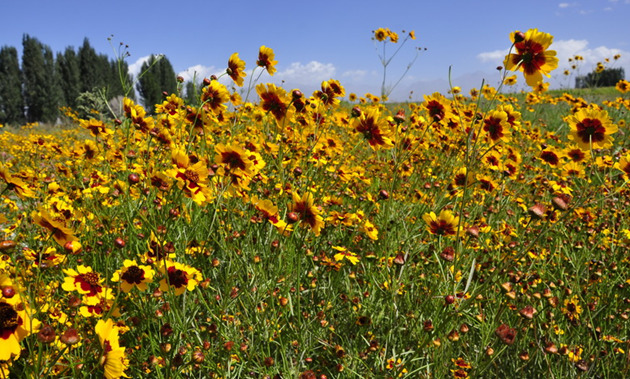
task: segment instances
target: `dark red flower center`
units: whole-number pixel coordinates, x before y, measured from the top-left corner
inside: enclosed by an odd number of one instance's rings
[[[599,119],[586,118],[580,122],[576,124],[577,133],[578,137],[585,143],[592,141],[593,143],[603,141],[605,137],[606,130]]]
[[[122,276],[122,279],[128,283],[133,284],[138,284],[142,283],[145,279],[144,272],[144,270],[143,270],[137,266],[129,266]]]
[[[169,267],[167,272],[170,285],[178,288],[186,286],[188,282],[187,273],[183,270],[177,269],[173,266]]]
[[[499,140],[500,138],[504,136],[503,127],[499,118],[491,117],[484,120],[484,129],[492,140],[495,141]]]
[[[228,165],[232,169],[239,168],[237,169],[245,170],[246,166],[245,162],[241,156],[238,152],[231,151],[227,151],[222,153],[221,152],[222,162]]]
[[[87,296],[94,296],[102,291],[102,287],[99,283],[99,275],[93,272],[89,272],[84,274],[80,274],[75,277],[75,284],[78,283],[83,291],[88,291]]]
[[[0,340],[5,340],[9,338],[15,331],[20,324],[20,319],[18,314],[14,308],[10,304],[2,302],[0,305]]]

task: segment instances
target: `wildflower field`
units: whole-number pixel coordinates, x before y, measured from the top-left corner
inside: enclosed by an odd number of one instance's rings
[[[558,65],[550,35],[532,30],[511,34],[512,47],[496,87],[485,84],[465,95],[455,87],[447,94],[434,93],[420,102],[388,103],[375,96],[358,97],[347,93],[340,81],[329,79],[312,95],[253,80],[259,71],[275,71],[274,51],[263,46],[250,76],[237,54],[230,57],[226,74],[248,97],[212,78],[204,81],[198,105],[186,104],[180,94],[167,94],[153,115],[129,98],[110,118],[100,115],[80,120],[70,109],[64,128],[31,125],[0,130],[0,377],[295,378],[595,377],[616,378],[630,377],[630,244],[629,83],[624,81],[608,91],[547,91],[542,81]],[[506,93],[502,83],[521,70],[531,91]],[[396,43],[391,32],[380,28],[374,36],[380,42]]]

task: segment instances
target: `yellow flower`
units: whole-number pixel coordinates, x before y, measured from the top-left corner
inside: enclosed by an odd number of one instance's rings
[[[54,218],[45,209],[40,211],[33,211],[32,216],[34,223],[49,230],[57,243],[63,247],[67,242],[72,241],[76,241],[77,239],[73,234],[71,229],[67,228],[61,220]]]
[[[351,264],[356,265],[359,261],[360,260],[359,256],[349,251],[344,247],[338,246],[334,246],[331,248],[339,252],[334,255],[334,257],[335,261],[339,262],[345,259],[349,261],[350,261]]]
[[[593,108],[582,108],[573,115],[567,116],[566,121],[571,129],[568,137],[577,144],[579,148],[585,151],[590,150],[592,144],[592,149],[600,149],[607,148],[612,146],[613,139],[611,135],[618,131],[617,125],[613,124],[608,115],[607,111]]]
[[[11,175],[11,174],[6,166],[0,163],[0,178],[7,184],[7,188],[15,191],[16,194],[22,199],[35,196],[35,193],[20,179]]]
[[[493,110],[488,114],[484,120],[483,130],[488,138],[492,143],[496,143],[500,141],[508,142],[511,136],[510,125],[508,121],[508,116],[506,112],[501,110]]]
[[[263,45],[260,48],[257,62],[257,66],[265,68],[270,75],[272,75],[277,71],[275,66],[278,62],[274,60],[275,56],[273,50]]]
[[[373,240],[378,240],[378,229],[368,220],[366,220],[361,228],[361,231],[367,234],[368,237]]]
[[[141,291],[147,291],[147,283],[151,283],[153,281],[154,271],[150,266],[138,265],[135,261],[126,259],[123,263],[123,268],[114,272],[111,280],[114,282],[121,282],[120,286],[123,292],[128,293],[134,287],[138,288]]]
[[[209,85],[205,86],[202,90],[201,99],[202,104],[202,108],[215,114],[218,114],[227,109],[226,103],[230,101],[230,94],[226,87],[221,83],[218,82],[218,80],[211,80]]]
[[[392,139],[392,133],[386,120],[380,118],[380,113],[377,107],[373,107],[361,113],[359,117],[355,118],[352,126],[356,132],[362,134],[365,139],[369,144],[372,149],[377,150],[381,148],[390,148],[394,146]]]
[[[244,78],[246,76],[245,69],[245,62],[239,58],[238,53],[233,53],[230,57],[228,61],[228,67],[226,71],[227,73],[238,86],[243,86]]]
[[[450,210],[442,210],[438,216],[433,212],[428,213],[423,215],[422,219],[426,222],[428,230],[431,234],[445,236],[451,235],[455,235],[456,233],[459,222],[459,217],[455,217]]]
[[[389,34],[389,30],[390,29],[380,28],[375,31],[374,32],[374,37],[377,41],[381,42],[385,40],[388,36]]]
[[[292,107],[289,106],[291,101],[286,92],[283,88],[277,87],[273,84],[270,83],[266,85],[262,83],[256,86],[256,90],[261,100],[260,106],[264,111],[272,114],[276,120],[278,124],[283,124],[286,118],[290,116],[293,112]]]
[[[199,282],[201,282],[203,278],[201,273],[196,268],[177,262],[170,261],[160,264],[159,271],[165,276],[160,282],[160,291],[168,291],[171,287],[173,290],[175,295],[181,295],[187,290],[191,291],[195,289]]]
[[[295,192],[292,193],[293,201],[289,206],[289,210],[298,214],[299,218],[302,222],[301,225],[304,227],[310,227],[316,236],[318,237],[324,225],[323,219],[318,208],[313,205],[313,193],[307,192],[301,197]]]
[[[551,50],[547,50],[553,40],[553,36],[547,33],[540,32],[536,29],[530,29],[526,33],[516,32],[511,33],[510,37],[516,51],[516,53],[512,53],[505,57],[504,64],[507,70],[515,71],[519,70],[523,72],[527,83],[530,87],[534,87],[543,80],[543,74],[549,77],[549,72],[558,67],[558,58],[556,58],[556,51]]]
[[[104,367],[104,374],[107,379],[113,379],[123,377],[129,377],[123,372],[129,367],[129,362],[125,355],[125,348],[119,345],[119,327],[110,319],[105,320],[99,320],[95,328],[103,353],[101,359],[101,363]]]
[[[88,297],[93,297],[101,294],[104,289],[102,285],[103,280],[97,272],[93,272],[92,268],[88,266],[78,265],[77,270],[71,269],[64,269],[63,272],[67,275],[61,287],[67,292],[76,291]]]

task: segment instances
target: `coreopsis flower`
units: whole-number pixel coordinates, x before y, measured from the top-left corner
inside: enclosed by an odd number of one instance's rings
[[[321,100],[322,104],[330,106],[337,106],[340,102],[339,98],[345,96],[345,90],[343,86],[336,80],[332,79],[327,81],[322,82],[320,91],[316,91],[314,94],[315,97]]]
[[[175,295],[182,295],[186,290],[193,291],[203,279],[202,274],[195,268],[181,263],[168,260],[168,261],[161,263],[158,270],[162,273],[164,277],[160,282],[160,291],[168,291],[171,287]]]
[[[262,83],[256,86],[256,90],[261,100],[260,106],[264,111],[272,114],[276,120],[278,124],[283,124],[285,119],[291,115],[293,111],[291,107],[290,108],[291,99],[283,88],[274,86],[276,85],[271,83],[265,85]]]
[[[216,154],[214,162],[220,166],[219,174],[224,175],[228,174],[251,177],[256,174],[257,170],[253,162],[249,158],[250,152],[244,149],[240,146],[236,144],[224,145],[226,144],[219,144],[215,145],[215,150]]]
[[[265,68],[270,75],[273,75],[276,71],[275,65],[278,63],[274,60],[275,56],[272,49],[263,45],[260,48],[257,62],[257,66]]]
[[[365,220],[360,230],[366,234],[371,240],[378,240],[378,229],[369,220]]]
[[[591,108],[582,108],[574,114],[567,117],[566,121],[571,129],[569,133],[569,139],[576,143],[581,150],[588,151],[591,147],[594,149],[600,149],[607,148],[612,146],[613,139],[611,135],[617,132],[618,128],[610,119],[606,110]]]
[[[506,77],[503,81],[504,86],[505,85],[512,86],[516,84],[517,82],[517,76],[515,75],[514,75]]]
[[[107,288],[97,296],[87,297],[82,300],[82,304],[79,308],[79,314],[86,318],[94,317],[99,318],[104,315],[109,314],[115,317],[120,317],[120,309],[116,307],[112,309],[114,305],[115,296],[112,290]]]
[[[146,117],[146,112],[144,108],[140,105],[135,104],[132,99],[127,98],[123,98],[123,110],[125,114],[131,121],[133,126],[137,129],[143,132],[147,132],[153,128],[154,122],[153,117]]]
[[[340,262],[344,260],[344,259],[349,261],[352,265],[356,265],[360,260],[359,256],[358,255],[347,250],[347,248],[340,246],[334,246],[331,248],[337,251],[334,256],[335,261]]]
[[[428,213],[423,215],[423,219],[427,225],[427,229],[431,234],[443,236],[455,235],[456,233],[459,222],[459,217],[454,216],[450,210],[442,210],[438,216],[433,212]]]
[[[225,85],[216,80],[211,80],[209,84],[202,89],[201,98],[202,108],[215,114],[219,114],[228,108],[226,104],[230,101],[230,94]]]
[[[41,323],[32,317],[32,312],[25,302],[20,302],[16,304],[11,304],[4,299],[0,301],[0,361],[8,361],[14,356],[20,356],[21,350],[20,342],[26,337],[32,333],[37,331]],[[18,298],[18,295],[13,296]]]
[[[623,156],[621,157],[619,161],[615,163],[613,167],[623,172],[623,173],[625,180],[630,180],[630,153]]]
[[[137,288],[141,291],[147,291],[147,284],[152,282],[155,272],[150,266],[143,265],[139,265],[133,260],[125,259],[123,263],[123,268],[115,272],[111,278],[112,282],[120,282],[121,290],[126,293],[130,292],[133,287]]]
[[[388,37],[389,33],[389,29],[382,28],[378,28],[378,29],[374,31],[374,37],[377,41],[381,42],[385,40]]]
[[[200,160],[191,165],[190,159],[182,150],[174,150],[172,153],[172,158],[175,168],[166,171],[167,175],[175,179],[179,188],[183,190],[187,197],[191,198],[194,202],[200,205],[208,199],[206,191],[208,184],[208,177],[209,173],[205,162]]]
[[[57,243],[63,247],[67,243],[71,241],[76,241],[77,239],[73,234],[72,230],[66,227],[63,220],[53,217],[47,210],[41,210],[39,211],[33,211],[31,215],[34,223],[46,229],[52,233],[52,237]]]
[[[493,110],[483,119],[483,131],[491,143],[497,143],[500,141],[508,142],[510,140],[511,132],[507,113],[501,110]]]
[[[35,267],[46,268],[58,266],[60,264],[66,259],[65,255],[61,254],[57,252],[56,248],[52,247],[48,247],[43,252],[30,249],[26,248],[23,251],[24,256],[27,260],[32,261],[32,265]]]
[[[246,75],[245,70],[245,66],[246,66],[244,61],[240,59],[238,53],[233,53],[230,57],[228,61],[228,67],[226,71],[228,75],[239,87],[243,86],[244,78]]]
[[[104,289],[102,283],[104,279],[100,277],[99,273],[93,271],[91,267],[87,266],[79,265],[76,270],[72,269],[64,269],[63,272],[67,275],[64,280],[62,287],[67,292],[75,291],[87,297],[93,297],[101,294]]]
[[[556,56],[556,51],[551,50],[547,50],[553,41],[553,36],[547,33],[540,32],[536,29],[530,29],[526,33],[518,32],[518,31],[511,33],[510,38],[514,45],[515,53],[512,53],[505,57],[504,63],[505,69],[514,71],[519,70],[523,72],[527,83],[530,87],[534,87],[543,80],[543,74],[549,77],[549,73],[558,67],[558,59]]]
[[[293,192],[292,196],[293,200],[289,207],[290,212],[297,214],[301,226],[311,228],[316,236],[319,236],[324,223],[320,210],[314,205],[313,196],[311,192],[305,192],[301,198],[297,192]]]
[[[451,115],[451,109],[450,100],[447,99],[441,94],[437,92],[429,96],[424,95],[424,101],[421,106],[427,111],[430,120],[434,122],[439,122],[448,119]]]
[[[105,138],[110,135],[111,135],[115,132],[109,128],[101,121],[93,119],[87,120],[80,120],[80,126],[90,131],[90,134],[95,137],[100,137]]]
[[[629,82],[625,80],[620,80],[616,83],[615,87],[620,93],[624,94],[630,91],[630,82]]]
[[[574,295],[571,299],[565,299],[564,306],[561,310],[564,315],[572,322],[579,320],[581,312],[583,311],[579,301],[578,295]]]
[[[155,109],[156,113],[161,114],[166,114],[172,116],[177,115],[180,111],[184,109],[184,100],[175,94],[170,94],[161,104],[157,104]]]
[[[129,362],[125,355],[125,348],[120,346],[119,337],[119,329],[110,318],[106,320],[99,320],[96,325],[95,330],[99,340],[103,353],[101,357],[101,364],[104,369],[104,376],[108,379],[113,379],[123,377],[129,377],[123,372],[129,367]]]
[[[361,116],[355,118],[352,125],[355,131],[361,133],[372,149],[376,150],[382,148],[389,148],[394,146],[392,139],[392,133],[386,120],[380,118],[380,111],[375,106],[361,113]]]
[[[23,182],[20,178],[15,177],[11,174],[6,166],[0,163],[0,178],[6,183],[7,189],[12,190],[22,199],[36,196],[35,193],[29,188],[27,184]]]

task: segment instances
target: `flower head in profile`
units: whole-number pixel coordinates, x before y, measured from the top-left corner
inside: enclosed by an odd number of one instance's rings
[[[101,357],[101,364],[104,368],[104,374],[105,378],[110,379],[125,377],[129,377],[123,372],[129,367],[129,361],[125,355],[125,348],[120,346],[119,337],[119,327],[110,319],[105,320],[99,320],[96,325],[95,330],[99,340],[103,353]]]
[[[126,259],[123,263],[123,268],[113,273],[112,282],[120,282],[120,287],[124,293],[128,293],[135,287],[142,291],[147,291],[147,284],[153,282],[154,271],[150,266],[142,265],[138,265],[135,261]]]
[[[265,68],[270,75],[272,75],[277,71],[275,66],[278,62],[274,59],[275,55],[272,49],[263,45],[260,48],[257,62],[257,66]]]
[[[64,221],[59,218],[53,217],[47,210],[42,210],[38,211],[33,211],[32,218],[34,223],[52,232],[52,237],[59,245],[63,246],[70,241],[76,241],[77,239],[73,234],[72,230],[66,227]]]
[[[246,76],[245,69],[245,62],[239,58],[238,53],[233,53],[230,57],[228,61],[228,67],[226,71],[228,75],[239,87],[243,86],[244,78]]]
[[[35,193],[30,189],[26,183],[19,178],[16,177],[11,174],[6,166],[0,163],[0,178],[7,184],[7,188],[12,190],[22,199],[30,197],[35,197]]]
[[[602,149],[612,146],[613,139],[611,135],[617,132],[618,128],[611,120],[608,115],[607,111],[595,108],[582,108],[573,115],[568,116],[566,120],[570,127],[569,139],[573,140],[581,150],[588,151],[591,147],[594,149]]]
[[[510,38],[514,45],[515,53],[512,53],[505,57],[504,65],[507,70],[517,71],[518,70],[522,71],[525,77],[527,85],[534,87],[543,80],[543,74],[549,77],[549,73],[558,67],[558,59],[556,56],[556,51],[551,50],[547,50],[553,41],[553,36],[547,33],[540,32],[536,29],[531,29],[524,33],[518,31],[511,33]]]
[[[619,161],[615,163],[614,168],[615,168],[623,172],[623,177],[624,175],[625,180],[630,180],[630,153],[626,154],[626,155],[621,157]]]
[[[454,216],[450,210],[442,210],[438,216],[433,212],[428,213],[423,215],[423,219],[427,225],[427,228],[430,233],[435,235],[444,236],[455,235],[456,233],[459,222],[459,217]]]

